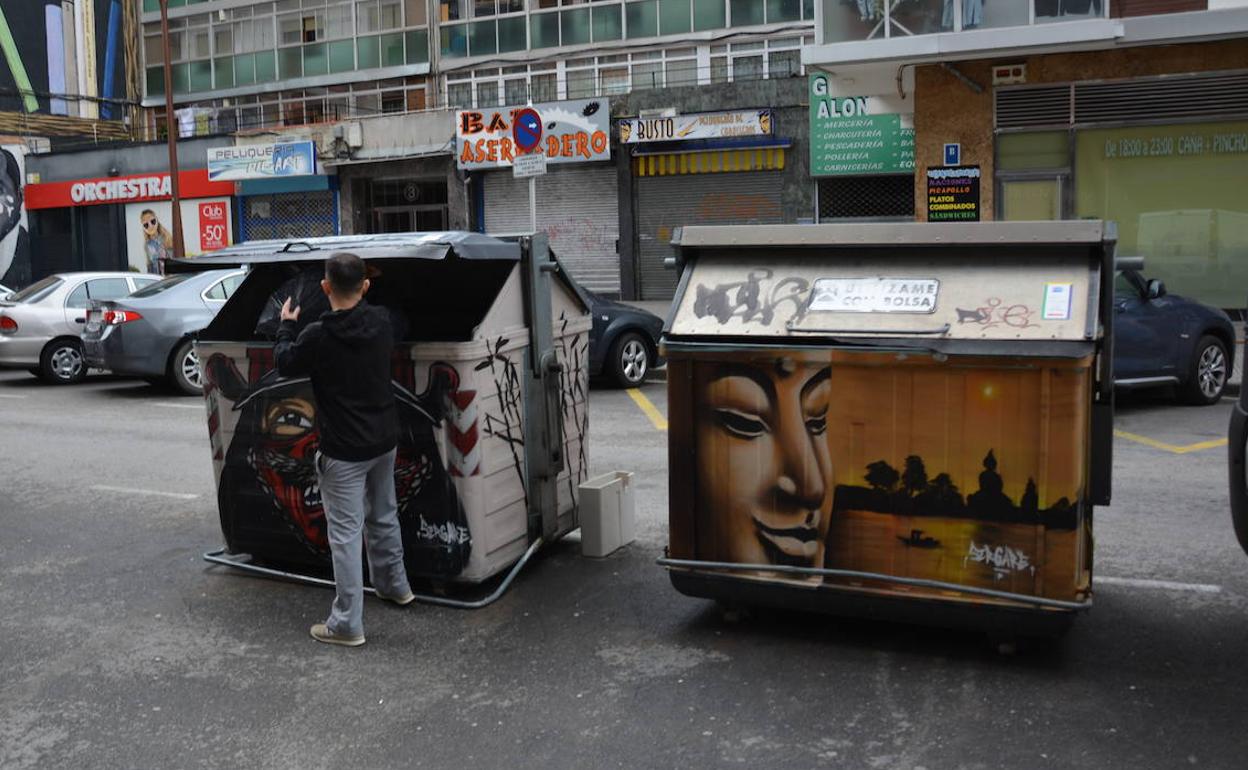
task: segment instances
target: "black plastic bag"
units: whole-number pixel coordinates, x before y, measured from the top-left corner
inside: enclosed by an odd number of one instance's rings
[[[296,334],[300,333],[307,325],[319,319],[330,310],[329,302],[320,285],[324,275],[324,269],[318,266],[306,268],[284,282],[269,298],[260,314],[255,330],[255,334],[265,339],[275,339],[280,323],[281,309],[287,298],[292,298],[292,305],[300,309],[300,314],[296,324]]]

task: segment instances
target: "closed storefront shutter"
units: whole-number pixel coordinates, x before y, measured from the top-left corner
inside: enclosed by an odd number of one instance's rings
[[[240,241],[304,238],[318,236],[338,235],[337,192],[331,189],[263,195],[248,195],[243,198],[240,210]]]
[[[675,270],[666,268],[663,262],[674,253],[670,244],[673,228],[691,225],[772,224],[783,222],[781,199],[784,175],[775,171],[752,171],[748,172],[648,177],[637,178],[637,218],[640,291],[642,300],[670,300],[674,295],[678,276]]]
[[[616,168],[610,165],[599,166],[552,167],[547,174],[536,178],[538,228],[549,236],[552,249],[576,280],[587,289],[604,294],[618,295],[621,286],[617,242],[619,236]],[[485,175],[484,216],[486,233],[507,234],[527,232],[530,228],[528,192],[528,179],[516,179],[510,170],[491,172]]]

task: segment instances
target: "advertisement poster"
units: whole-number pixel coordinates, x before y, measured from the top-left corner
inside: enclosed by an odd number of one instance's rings
[[[541,117],[537,130],[535,151],[546,154],[548,164],[575,163],[610,160],[610,118],[608,101],[604,99],[587,99],[485,110],[465,110],[457,113],[456,134],[457,167],[464,170],[510,168],[515,155],[525,154],[517,148],[513,134],[513,120],[519,112],[533,110]]]
[[[173,258],[172,205],[168,200],[127,204],[125,213],[128,261],[130,266],[144,272],[160,273],[161,260]],[[194,257],[211,250],[221,248],[232,243],[232,233],[229,214],[230,198],[225,198],[182,201],[181,205],[185,252],[187,257]],[[203,217],[205,212],[209,215],[207,221]]]
[[[274,144],[273,143],[213,148],[207,149],[207,164],[209,179],[213,181],[227,181],[313,175],[317,174],[315,143],[310,141]]]
[[[122,107],[106,100],[125,100],[125,47],[122,0],[82,0],[52,3],[27,1],[0,3],[0,20],[9,31],[0,41],[3,62],[0,66],[0,111],[65,115],[92,119],[121,120]],[[80,95],[95,98],[80,100],[63,98],[64,95]]]
[[[937,166],[927,168],[927,209],[929,222],[980,221],[980,166]]]
[[[619,141],[624,144],[666,141],[679,141],[744,137],[769,136],[775,131],[772,109],[704,113],[651,118],[627,118],[619,120]]]
[[[21,145],[6,145],[0,148],[0,283],[10,286],[24,285],[30,281],[31,273],[27,217],[24,201],[24,163],[25,147]]]
[[[883,97],[873,96],[833,95],[827,75],[813,75],[810,79],[810,119],[811,175],[818,176],[901,173],[913,172],[915,167],[915,137],[912,113],[897,113],[897,105],[889,105]]]

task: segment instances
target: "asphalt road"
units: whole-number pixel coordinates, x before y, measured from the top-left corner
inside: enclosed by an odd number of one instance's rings
[[[623,468],[638,472],[639,541],[604,561],[581,558],[573,536],[534,561],[503,600],[479,612],[366,603],[368,645],[352,651],[318,645],[306,633],[325,613],[332,594],[322,589],[244,576],[204,564],[199,555],[220,542],[204,420],[200,404],[136,382],[95,377],[76,388],[46,388],[23,373],[2,373],[0,394],[0,768],[393,767],[573,768],[760,767],[927,768],[1243,768],[1247,751],[1248,559],[1236,545],[1228,518],[1223,437],[1230,403],[1197,410],[1136,397],[1120,409],[1113,507],[1096,512],[1096,605],[1059,644],[1003,656],[980,634],[774,612],[730,622],[710,603],[677,595],[654,562],[665,541],[665,436],[626,392],[600,389],[591,394],[591,473]],[[662,386],[647,386],[645,396],[664,413]]]

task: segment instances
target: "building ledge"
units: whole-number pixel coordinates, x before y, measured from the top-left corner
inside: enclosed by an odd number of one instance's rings
[[[964,31],[823,44],[804,48],[801,61],[805,67],[829,69],[839,66],[882,64],[903,65],[1050,53],[1103,50],[1120,47],[1188,43],[1242,37],[1248,32],[1248,7],[1115,19],[1097,19]]]

